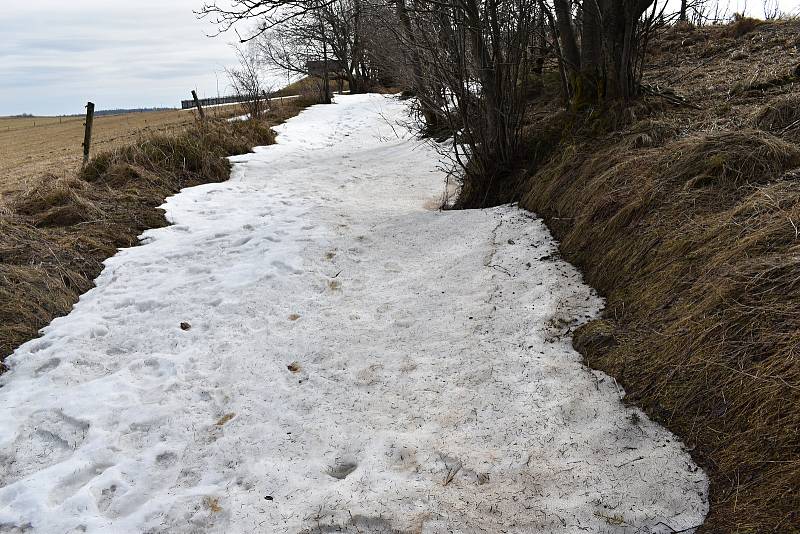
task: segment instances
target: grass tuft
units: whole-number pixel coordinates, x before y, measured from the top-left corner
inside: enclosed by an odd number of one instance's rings
[[[741,15],[737,13],[734,16],[734,20],[728,26],[724,28],[721,34],[724,37],[728,37],[739,38],[751,32],[764,23],[764,21]]]
[[[667,172],[687,188],[701,187],[713,185],[729,188],[734,188],[748,184],[763,184],[777,179],[787,170],[800,164],[800,148],[768,133],[757,130],[744,130],[733,132],[717,132],[691,137],[671,145],[674,156],[673,162],[669,166]]]
[[[766,131],[780,131],[791,128],[795,126],[800,126],[800,95],[796,94],[791,94],[777,97],[771,100],[766,104],[758,108],[752,119],[752,124],[755,128],[759,128]]]

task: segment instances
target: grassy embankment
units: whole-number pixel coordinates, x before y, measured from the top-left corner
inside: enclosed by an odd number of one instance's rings
[[[80,116],[64,117],[0,117],[0,197],[25,190],[30,182],[45,174],[56,174],[60,176],[74,176],[80,169],[82,161],[82,144],[84,132],[84,117]],[[170,110],[98,116],[94,119],[92,154],[116,149],[135,143],[148,136],[162,134],[174,135],[192,125],[196,119],[194,110]],[[223,118],[244,114],[240,105],[210,107],[206,111],[209,116]]]
[[[271,127],[295,115],[310,103],[302,98],[273,102],[273,109],[260,121],[229,121],[210,118],[203,124],[194,120],[191,113],[183,113],[191,121],[178,129],[145,134],[94,157],[82,172],[63,172],[58,157],[46,163],[58,173],[25,179],[23,189],[0,200],[0,309],[0,372],[3,359],[22,343],[35,337],[38,331],[56,317],[68,313],[80,295],[92,287],[93,281],[102,269],[102,262],[119,248],[137,245],[137,236],[146,229],[163,226],[167,223],[158,207],[166,197],[185,187],[203,183],[224,181],[229,177],[230,166],[225,156],[249,152],[253,146],[272,144],[275,137]]]
[[[666,425],[684,441],[711,477],[711,511],[701,532],[728,533],[800,532],[800,144],[800,22],[744,23],[697,29],[687,26],[669,29],[652,46],[643,81],[672,88],[692,105],[676,106],[659,97],[647,97],[626,110],[574,115],[559,111],[556,78],[531,105],[524,158],[491,202],[519,201],[522,206],[543,215],[560,242],[560,250],[608,300],[602,318],[575,331],[574,343],[590,365],[616,377],[627,388],[627,401],[642,406],[650,416]]]

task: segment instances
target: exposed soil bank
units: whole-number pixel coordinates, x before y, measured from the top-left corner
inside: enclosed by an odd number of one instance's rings
[[[604,317],[577,330],[574,343],[590,365],[614,375],[626,388],[629,399],[684,439],[712,478],[711,511],[702,532],[749,533],[800,531],[800,225],[800,156],[798,119],[797,22],[758,25],[742,34],[731,27],[672,30],[657,42],[645,80],[668,81],[696,107],[675,107],[658,98],[649,98],[613,118],[569,117],[561,113],[533,115],[529,168],[501,186],[514,194],[494,201],[519,200],[521,205],[543,216],[560,242],[560,250],[608,300]],[[541,154],[541,146],[550,148],[549,156]]]

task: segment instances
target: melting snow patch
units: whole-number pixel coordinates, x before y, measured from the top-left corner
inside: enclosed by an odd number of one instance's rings
[[[603,303],[569,264],[555,258],[556,246],[541,220],[514,207],[438,212],[423,207],[441,196],[444,181],[435,152],[394,122],[406,117],[403,103],[377,95],[338,96],[336,105],[313,107],[280,127],[279,144],[237,158],[233,181],[186,189],[164,205],[173,226],[146,232],[146,244],[119,252],[68,317],[55,320],[40,339],[21,346],[11,359],[14,369],[0,379],[0,531],[75,532],[442,532],[652,533],[686,531],[701,523],[707,511],[707,480],[675,437],[623,402],[615,380],[586,368],[571,347],[570,334],[577,324],[596,315]]]

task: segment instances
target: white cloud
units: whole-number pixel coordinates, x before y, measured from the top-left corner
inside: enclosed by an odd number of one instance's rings
[[[216,29],[209,22],[198,20],[192,12],[202,6],[202,0],[140,0],[134,1],[110,0],[4,0],[2,28],[0,35],[0,115],[27,112],[42,114],[79,113],[87,100],[94,100],[99,109],[121,107],[174,106],[194,88],[208,96],[216,95],[218,78],[221,92],[225,92],[227,84],[224,67],[236,61],[228,42],[236,39],[234,34],[208,38]]]

